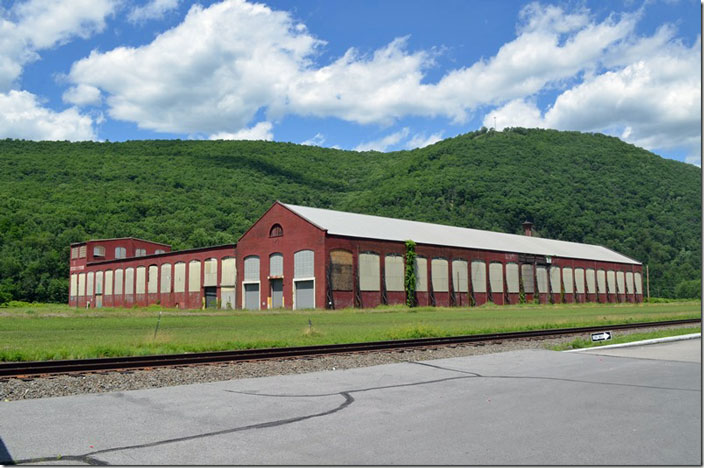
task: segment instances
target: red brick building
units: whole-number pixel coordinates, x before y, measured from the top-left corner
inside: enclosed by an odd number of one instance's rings
[[[402,304],[407,300],[404,286],[406,239],[416,242],[416,301],[419,305],[462,306],[480,305],[488,301],[501,304],[538,300],[542,302],[642,302],[642,266],[639,262],[601,246],[532,237],[529,223],[525,225],[527,235],[516,235],[283,204],[277,201],[239,240],[237,244],[171,252],[169,246],[133,238],[90,241],[72,246],[70,304],[83,307],[148,305],[155,303],[183,308],[217,307],[250,309],[375,307],[381,304]]]

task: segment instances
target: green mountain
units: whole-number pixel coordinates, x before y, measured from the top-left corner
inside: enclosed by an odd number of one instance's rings
[[[389,153],[344,151],[285,143],[240,141],[133,141],[120,143],[0,141],[0,301],[10,299],[65,302],[67,298],[69,243],[88,239],[133,236],[172,244],[175,250],[234,242],[277,198],[283,202],[507,232],[520,233],[522,220],[532,220],[540,236],[573,241],[601,244],[641,261],[650,267],[651,295],[669,297],[684,295],[687,288],[696,291],[701,272],[701,171],[696,167],[661,157],[615,138],[597,134],[516,128],[498,132],[482,130],[447,139],[422,149]]]

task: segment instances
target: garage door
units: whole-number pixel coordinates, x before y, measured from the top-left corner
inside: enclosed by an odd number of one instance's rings
[[[295,309],[306,309],[315,307],[314,294],[314,280],[307,280],[303,281],[295,281]]]
[[[254,310],[259,310],[259,283],[255,284],[244,284],[245,294],[245,309]]]

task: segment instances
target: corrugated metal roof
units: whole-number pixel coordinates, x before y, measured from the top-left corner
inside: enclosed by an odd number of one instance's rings
[[[602,246],[481,230],[360,214],[286,204],[281,204],[332,235],[395,241],[413,240],[417,243],[435,245],[539,255],[581,259],[630,264],[642,264],[630,258]]]

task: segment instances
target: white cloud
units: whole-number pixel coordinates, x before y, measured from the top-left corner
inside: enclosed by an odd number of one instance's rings
[[[145,5],[132,8],[128,15],[129,22],[138,23],[154,19],[162,19],[166,13],[177,8],[180,0],[152,0]]]
[[[77,37],[85,38],[104,28],[106,17],[114,11],[116,2],[112,0],[30,0],[16,3],[9,9],[0,9],[0,92],[10,89],[21,74],[24,65],[39,58],[39,51],[57,46]]]
[[[246,128],[233,133],[221,132],[213,134],[208,138],[211,140],[264,140],[269,141],[273,140],[272,126],[271,122],[258,122],[253,128]]]
[[[62,96],[63,101],[69,103],[80,106],[93,105],[101,104],[101,93],[99,89],[89,85],[81,84],[80,85],[69,88]]]
[[[317,134],[311,138],[300,143],[301,145],[318,146],[322,146],[326,140],[323,134],[319,133],[315,133]]]
[[[402,129],[378,140],[362,143],[354,148],[355,151],[378,151],[382,152],[387,150],[391,146],[396,145],[408,136],[409,132],[409,128],[405,127]]]
[[[12,90],[7,93],[0,93],[0,133],[3,137],[36,140],[69,140],[76,141],[96,139],[93,129],[91,118],[80,114],[76,108],[70,108],[61,112],[55,112],[45,108],[40,105],[35,95],[26,91],[16,91]]]
[[[408,149],[422,148],[428,146],[437,142],[442,139],[443,132],[442,131],[434,133],[427,137],[424,133],[415,135],[406,143],[405,147]]]

